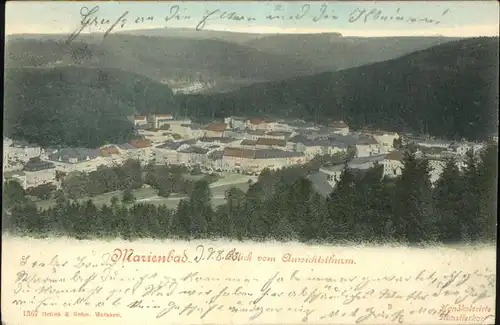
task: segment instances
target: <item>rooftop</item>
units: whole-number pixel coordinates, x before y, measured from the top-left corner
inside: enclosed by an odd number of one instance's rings
[[[193,146],[183,149],[179,150],[179,152],[186,153],[205,154],[210,150],[202,148],[194,146]]]
[[[337,121],[333,121],[328,124],[329,127],[336,128],[344,128],[348,127],[346,123],[345,125],[345,122],[341,120]]]
[[[258,141],[254,140],[243,139],[240,143],[240,145],[253,146],[255,146],[257,142]]]
[[[275,146],[279,146],[283,147],[286,146],[286,141],[284,140],[279,139],[263,138],[258,138],[257,142],[256,140],[256,145]]]
[[[59,161],[68,162],[72,159],[76,159],[78,161],[86,160],[88,158],[93,159],[99,156],[99,149],[77,148],[63,148],[49,155],[49,159],[55,161]]]
[[[201,142],[213,142],[228,143],[233,141],[233,139],[226,137],[203,137],[198,139]]]
[[[196,140],[192,139],[191,140],[181,141],[168,141],[156,147],[156,148],[165,149],[176,150],[183,145],[194,145],[196,142]]]
[[[385,158],[386,160],[401,161],[402,161],[403,157],[403,154],[399,151],[391,151]]]
[[[223,132],[226,130],[227,124],[225,123],[211,123],[207,125],[205,129],[209,131],[219,132]]]
[[[104,147],[100,149],[100,156],[106,157],[107,156],[120,154],[120,153],[119,149],[115,146],[107,146],[109,147]]]
[[[152,144],[151,140],[147,139],[141,139],[139,140],[133,140],[129,142],[129,144],[138,149],[147,148],[145,147],[150,147]]]
[[[251,118],[248,120],[251,124],[256,125],[264,123],[267,123],[268,121],[266,119],[262,118]]]
[[[313,187],[317,193],[324,197],[328,197],[331,193],[333,191],[333,187],[328,183],[327,178],[327,174],[324,173],[320,171],[309,175],[307,177],[311,182],[313,186]]]
[[[152,115],[156,118],[160,118],[171,119],[173,118],[172,115],[168,114],[154,114],[156,115]]]

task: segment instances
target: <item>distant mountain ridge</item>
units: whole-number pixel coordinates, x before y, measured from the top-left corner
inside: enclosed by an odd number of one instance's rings
[[[12,35],[7,37],[5,65],[11,67],[43,67],[76,65],[87,67],[114,68],[137,73],[167,84],[174,88],[185,88],[199,82],[210,83],[212,87],[201,91],[218,92],[232,90],[258,82],[274,81],[338,70],[389,59],[438,44],[452,40],[448,38],[395,38],[379,39],[343,37],[337,33],[313,34],[280,34],[274,35],[224,32],[214,31],[197,31],[186,29],[155,29],[143,31],[131,31],[114,33],[102,40],[102,35],[81,35],[67,47],[62,44],[67,35]]]
[[[451,138],[485,139],[498,129],[498,37],[487,37],[461,40],[439,45],[392,60],[339,71],[275,82],[256,84],[230,93],[209,95],[178,95],[181,110],[220,117],[234,115],[254,115],[277,117],[299,117],[320,122],[331,118],[342,119],[355,128],[374,127],[396,130],[406,130]]]

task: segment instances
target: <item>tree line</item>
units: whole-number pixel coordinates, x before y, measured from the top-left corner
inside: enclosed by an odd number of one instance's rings
[[[294,240],[304,242],[316,241],[333,243],[344,242],[378,242],[395,241],[405,243],[433,243],[480,242],[496,240],[496,209],[497,145],[489,145],[478,155],[468,152],[463,169],[458,167],[453,159],[447,161],[440,179],[432,186],[430,180],[430,168],[428,160],[417,157],[411,149],[404,153],[402,174],[394,179],[382,178],[382,166],[378,166],[367,171],[357,172],[347,169],[343,172],[333,192],[326,198],[318,194],[306,176],[308,169],[304,167],[287,168],[275,171],[264,170],[246,193],[236,188],[226,190],[226,203],[214,208],[209,183],[205,180],[195,181],[187,198],[180,201],[176,209],[145,203],[128,204],[115,199],[109,204],[98,207],[90,200],[81,203],[66,197],[58,197],[56,205],[45,210],[37,208],[12,181],[5,184],[4,230],[17,234],[44,236],[62,234],[81,238],[104,237],[121,237],[126,239],[145,238],[179,238],[186,239],[216,237],[244,240]]]

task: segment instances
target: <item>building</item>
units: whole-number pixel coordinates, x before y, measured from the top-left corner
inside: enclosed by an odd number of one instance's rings
[[[205,165],[208,159],[207,154],[209,150],[207,149],[194,146],[187,147],[178,149],[178,161],[180,165],[191,167],[198,165]]]
[[[155,153],[156,164],[179,165],[181,159],[178,150],[181,150],[187,148],[196,144],[196,140],[192,139],[193,140],[181,141],[168,141],[161,145],[157,146],[153,149]]]
[[[269,121],[263,118],[251,118],[247,120],[246,126],[248,129],[255,130],[268,130],[269,122]]]
[[[449,149],[448,148],[454,143],[451,141],[436,139],[416,139],[412,142],[414,143],[418,146],[423,147],[437,147]]]
[[[376,155],[364,157],[360,157],[352,159],[346,166],[350,169],[357,170],[361,170],[361,171],[370,169],[382,164],[387,156],[387,154],[378,154],[380,155]]]
[[[134,116],[134,125],[135,127],[142,126],[146,126],[148,125],[148,121],[146,116],[136,115],[138,116]]]
[[[105,146],[100,148],[99,151],[99,157],[103,158],[101,159],[108,162],[105,164],[109,166],[114,165],[118,165],[123,163],[124,161],[124,157],[118,147],[114,145],[108,145],[110,146]]]
[[[331,129],[332,133],[337,134],[345,135],[349,134],[349,127],[344,121],[340,120],[341,121],[334,121],[329,123],[328,126]]]
[[[316,156],[328,155],[332,155],[345,152],[347,150],[347,146],[345,144],[329,140],[330,139],[318,139],[314,140],[304,139],[303,138],[299,140],[295,137],[293,141],[301,141],[296,143],[295,148],[298,152],[304,153],[308,160],[312,159]]]
[[[267,131],[263,137],[272,139],[285,140],[286,140],[291,136],[292,132],[288,131],[269,131],[268,133]]]
[[[224,132],[226,131],[227,125],[226,123],[209,123],[205,128],[205,132],[204,136],[207,137],[224,137]]]
[[[237,144],[240,141],[238,140],[226,137],[203,137],[198,139],[197,138],[196,146],[202,147],[205,148],[209,148],[213,146],[213,145],[217,145],[219,147],[223,147]]]
[[[256,149],[256,150],[240,148],[234,148],[230,147],[224,149],[222,159],[223,169],[229,171],[255,173],[260,173],[264,168],[277,169],[293,165],[302,164],[306,162],[305,156],[303,153],[287,151],[275,149]]]
[[[307,177],[311,182],[313,189],[319,194],[325,198],[327,198],[332,192],[334,188],[328,180],[330,176],[321,171],[320,171],[308,175]]]
[[[207,154],[207,160],[205,164],[205,165],[201,168],[206,167],[204,168],[210,171],[216,171],[220,172],[224,169],[223,160],[222,161],[223,155],[223,151],[221,150],[214,150],[208,153]]]
[[[203,137],[205,137],[206,129],[205,131],[205,126],[200,124],[191,124],[189,125],[182,125],[185,127],[186,131],[186,138],[191,139],[195,139]]]
[[[247,119],[244,117],[240,117],[232,116],[224,119],[224,121],[228,126],[231,129],[245,129],[247,125],[246,124]]]
[[[380,154],[380,146],[378,142],[372,137],[360,137],[356,143],[355,148],[356,146],[356,157],[366,157]]]
[[[242,139],[240,143],[240,147],[241,147],[245,149],[255,149],[256,143],[257,145],[257,140],[252,140]]]
[[[190,126],[194,123],[189,119],[171,119],[173,120],[168,120],[169,129],[167,130],[173,134],[179,134],[183,139],[187,139],[191,136],[192,130]]]
[[[148,139],[140,139],[136,140],[132,140],[128,144],[134,148],[129,149],[127,157],[128,159],[132,159],[139,160],[143,164],[147,164],[155,160],[155,151],[153,150],[152,141]]]
[[[286,141],[281,139],[263,138],[262,136],[260,139],[259,137],[255,143],[255,147],[259,149],[273,148],[284,149],[286,146]]]
[[[402,173],[403,165],[402,161],[403,157],[403,154],[399,151],[393,151],[386,155],[383,161],[384,168],[383,169],[383,173],[384,177],[396,177],[401,175]]]
[[[246,129],[245,132],[244,139],[251,140],[255,140],[255,141],[260,138],[265,136],[266,132],[265,130],[258,130]]]
[[[170,127],[169,123],[170,123],[171,120],[173,120],[173,116],[169,114],[153,114],[152,117],[153,127],[157,129],[169,129]]]
[[[88,172],[96,170],[100,166],[110,164],[110,160],[100,156],[100,149],[76,148],[64,148],[51,153],[48,158],[55,166],[57,171],[65,172],[66,173],[73,171]]]
[[[380,146],[380,152],[382,153],[386,153],[395,150],[394,145],[395,140],[399,140],[400,138],[399,134],[395,132],[392,132],[377,130],[373,131],[371,131],[365,132],[368,134],[376,140]]]
[[[325,178],[330,187],[333,188],[335,187],[338,181],[339,181],[343,171],[345,170],[345,165],[341,164],[337,165],[331,166],[324,166],[319,169],[319,171],[325,175]],[[316,178],[318,177],[317,175]]]

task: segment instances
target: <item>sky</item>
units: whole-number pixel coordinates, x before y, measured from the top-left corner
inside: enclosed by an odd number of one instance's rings
[[[81,33],[104,32],[117,21],[114,31],[132,30],[154,28],[172,28],[179,27],[196,29],[198,25],[207,30],[221,30],[237,32],[262,33],[305,33],[338,32],[346,36],[374,37],[381,36],[432,36],[437,35],[457,37],[490,36],[499,36],[499,5],[496,0],[488,1],[437,1],[419,2],[415,1],[373,2],[364,1],[320,2],[218,2],[214,1],[206,2],[88,2],[84,1],[72,2],[55,1],[45,2],[9,1],[6,5],[6,31],[7,35],[20,33],[39,34],[51,33],[58,34],[71,33],[82,25],[83,14],[98,6],[86,19],[94,22],[83,29]],[[266,19],[270,16],[286,16],[287,19]],[[206,21],[202,19],[210,13]],[[288,19],[291,15],[296,18]]]

